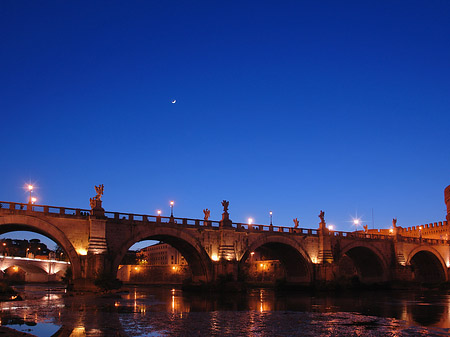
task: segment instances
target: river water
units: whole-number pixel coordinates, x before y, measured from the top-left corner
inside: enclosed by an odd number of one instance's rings
[[[0,303],[1,325],[38,336],[228,336],[450,336],[450,291],[394,291],[323,293],[284,292],[280,293],[267,289],[255,289],[244,295],[222,295],[185,293],[180,290],[162,287],[129,287],[123,292],[114,295],[68,294],[61,288],[44,285],[25,285],[16,288],[25,300]]]

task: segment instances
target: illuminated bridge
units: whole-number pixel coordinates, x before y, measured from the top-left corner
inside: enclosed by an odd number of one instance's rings
[[[317,229],[294,228],[271,225],[247,224],[231,222],[227,209],[229,204],[225,201],[222,221],[212,221],[208,219],[194,219],[103,211],[99,193],[91,202],[92,210],[7,202],[0,202],[0,234],[23,230],[39,233],[50,238],[63,248],[71,263],[75,286],[80,289],[91,287],[96,276],[105,273],[116,276],[119,265],[128,249],[137,242],[144,240],[156,240],[170,244],[184,256],[191,270],[193,282],[213,282],[226,275],[236,279],[244,273],[253,252],[263,252],[272,259],[280,261],[285,273],[285,281],[290,284],[306,285],[331,282],[354,275],[363,283],[406,282],[433,283],[447,282],[450,278],[450,243],[448,239],[450,214],[450,186],[445,189],[445,200],[447,207],[447,220],[439,223],[405,229],[399,227],[392,230],[347,232],[332,231],[327,228],[323,216]],[[439,236],[432,236],[439,231]]]
[[[70,266],[70,262],[48,259],[47,260],[41,259],[22,257],[6,256],[0,255],[0,270],[4,273],[14,274],[19,272],[21,269],[24,273],[24,281],[29,282],[37,282],[60,281],[66,270]]]

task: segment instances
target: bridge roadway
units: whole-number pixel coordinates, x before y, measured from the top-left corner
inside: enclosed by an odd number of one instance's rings
[[[397,282],[445,282],[450,280],[450,241],[446,240],[403,236],[396,232],[387,235],[358,232],[347,232],[331,231],[326,228],[325,221],[320,222],[318,229],[311,229],[237,223],[231,222],[225,210],[222,221],[216,221],[111,212],[96,209],[90,210],[74,208],[26,204],[11,202],[0,202],[0,233],[24,230],[39,233],[52,239],[62,247],[69,258],[72,267],[75,287],[81,289],[93,287],[93,280],[102,273],[115,276],[121,261],[130,247],[137,242],[148,239],[157,240],[170,244],[184,256],[191,269],[193,283],[213,282],[222,276],[230,274],[236,279],[245,275],[252,252],[259,251],[269,257],[280,261],[284,269],[287,283],[300,285],[334,282],[356,276],[364,283]]]

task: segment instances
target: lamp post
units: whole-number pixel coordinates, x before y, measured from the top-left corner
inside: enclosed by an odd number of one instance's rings
[[[270,226],[274,225],[272,224],[272,220],[273,212],[271,211],[269,212],[270,220]]]
[[[171,215],[172,219],[173,217],[173,213],[174,201],[170,201]]]
[[[31,205],[32,201],[32,195],[33,187],[30,183],[28,186],[29,194],[29,202]]]
[[[357,230],[357,226],[359,225],[360,221],[359,219],[354,219],[353,222],[355,226],[355,233]]]

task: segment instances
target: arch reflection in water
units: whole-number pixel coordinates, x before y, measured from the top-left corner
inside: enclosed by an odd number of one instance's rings
[[[29,287],[22,287],[21,292],[26,299],[22,302],[1,303],[1,315],[14,315],[38,324],[46,322],[62,326],[55,336],[95,335],[99,336],[142,335],[164,331],[175,335],[184,331],[197,331],[203,335],[218,334],[251,334],[259,331],[268,334],[276,326],[280,329],[279,333],[285,335],[301,327],[313,331],[319,327],[321,333],[328,331],[342,336],[342,326],[352,329],[357,328],[362,334],[367,324],[378,333],[399,333],[403,327],[419,326],[445,329],[450,325],[450,292],[435,292],[431,291],[418,293],[397,291],[393,292],[350,292],[332,296],[328,295],[288,292],[282,293],[267,289],[255,289],[246,294],[231,295],[191,294],[172,288],[153,288],[133,287],[127,292],[109,296],[88,295],[71,297],[63,297],[63,291],[47,293],[47,288],[34,286],[34,290]],[[5,316],[1,323],[8,321]],[[362,325],[357,325],[359,319]]]

